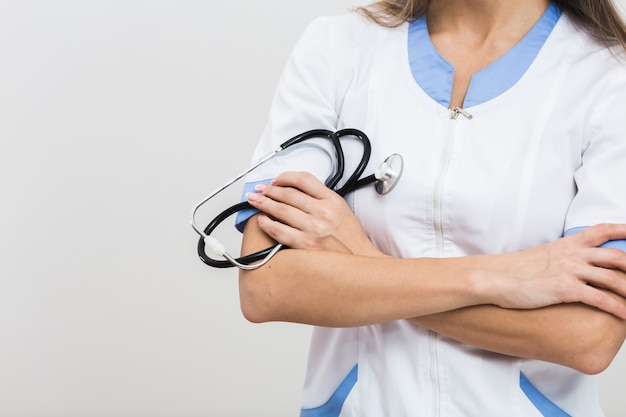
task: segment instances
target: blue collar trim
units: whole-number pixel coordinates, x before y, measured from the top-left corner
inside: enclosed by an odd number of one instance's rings
[[[528,69],[538,54],[561,16],[560,8],[551,2],[549,6],[540,19],[525,37],[510,50],[496,61],[479,71],[472,76],[463,107],[468,108],[488,101],[505,92],[518,82]],[[431,41],[426,22],[425,16],[410,24],[408,35],[408,50],[410,67],[414,78],[418,85],[433,99],[444,106],[449,107],[452,90],[454,71],[454,67],[441,56],[435,48]]]

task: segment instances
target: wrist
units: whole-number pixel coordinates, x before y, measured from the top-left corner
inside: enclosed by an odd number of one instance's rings
[[[366,240],[352,250],[351,251],[352,254],[356,255],[372,257],[384,257],[388,256],[377,248],[370,240]]]
[[[515,289],[511,288],[513,281],[507,272],[508,259],[506,255],[477,255],[467,258],[470,263],[469,268],[469,290],[477,300],[476,304],[489,304],[501,306],[506,293]]]

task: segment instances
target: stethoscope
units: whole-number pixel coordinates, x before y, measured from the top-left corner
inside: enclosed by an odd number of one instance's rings
[[[242,202],[234,205],[219,213],[203,230],[197,225],[195,219],[197,211],[206,203],[218,194],[266,162],[293,146],[313,138],[325,138],[331,142],[335,152],[336,162],[332,173],[325,182],[326,186],[342,196],[361,187],[374,183],[376,191],[381,195],[385,195],[392,191],[401,176],[403,168],[403,158],[398,154],[393,154],[377,167],[374,174],[360,178],[369,161],[371,153],[371,145],[367,136],[358,129],[345,129],[334,132],[328,130],[318,129],[304,132],[282,143],[278,148],[262,158],[236,177],[217,189],[201,201],[192,209],[190,223],[200,237],[197,247],[199,257],[207,265],[218,268],[237,267],[244,270],[250,270],[258,268],[264,265],[280,250],[285,247],[280,243],[274,246],[243,257],[236,258],[232,256],[225,250],[224,245],[211,235],[218,225],[226,219],[239,211],[252,208],[248,202]],[[340,139],[345,137],[354,137],[361,141],[363,149],[362,157],[351,175],[340,189],[334,189],[344,176],[345,158]],[[206,250],[207,246],[215,254],[226,260],[216,260],[207,255]]]

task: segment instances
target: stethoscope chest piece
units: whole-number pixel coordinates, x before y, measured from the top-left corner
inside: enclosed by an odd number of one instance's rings
[[[381,195],[385,195],[392,191],[398,182],[403,170],[403,159],[401,155],[397,154],[392,154],[381,164],[376,169],[374,175],[377,180],[375,183],[375,190]]]

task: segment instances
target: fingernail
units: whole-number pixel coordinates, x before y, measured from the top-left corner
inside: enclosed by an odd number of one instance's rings
[[[263,192],[267,187],[267,185],[265,184],[258,184],[255,186],[255,190],[259,192]]]
[[[254,201],[258,200],[258,196],[259,197],[257,193],[248,192],[247,194],[246,192],[246,199],[250,201]]]

